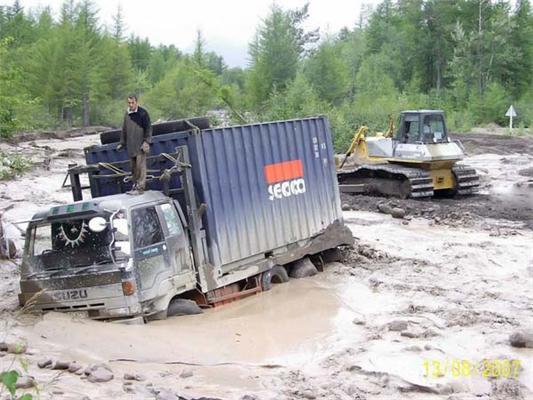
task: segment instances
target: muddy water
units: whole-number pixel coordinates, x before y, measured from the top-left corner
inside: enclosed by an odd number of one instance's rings
[[[341,348],[360,334],[352,322],[355,315],[364,313],[369,309],[386,308],[391,299],[378,294],[373,294],[364,286],[352,280],[340,283],[337,277],[324,274],[316,277],[275,286],[271,292],[263,293],[226,306],[206,311],[203,315],[171,318],[141,326],[130,326],[75,319],[63,314],[49,313],[36,325],[22,329],[31,342],[39,347],[43,344],[59,353],[86,360],[132,359],[142,362],[164,363],[177,362],[205,365],[214,365],[227,363],[244,364],[276,364],[292,367],[301,367]]]

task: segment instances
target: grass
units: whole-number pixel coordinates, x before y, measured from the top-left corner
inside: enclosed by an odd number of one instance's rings
[[[32,164],[30,159],[22,155],[10,155],[0,152],[0,180],[5,180],[12,179],[18,175],[22,174],[30,169]]]

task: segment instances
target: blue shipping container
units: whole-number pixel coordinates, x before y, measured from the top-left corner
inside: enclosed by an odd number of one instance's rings
[[[199,202],[208,205],[202,220],[207,234],[207,242],[210,262],[217,267],[271,251],[313,237],[337,221],[343,221],[336,176],[333,147],[328,120],[324,117],[313,118],[207,129],[197,133],[189,132],[171,133],[153,137],[151,155],[163,153],[174,153],[176,148],[184,145],[188,146],[195,190]],[[104,164],[128,159],[126,151],[116,152],[116,143],[85,148],[86,163],[99,165],[98,175],[111,174]],[[92,197],[114,194],[129,189],[128,185],[118,186],[105,179],[94,179],[90,176]],[[149,172],[171,167],[170,161],[165,165],[148,165]],[[159,181],[150,181],[149,189],[161,190]],[[178,178],[173,178],[170,186],[176,188],[180,184]]]

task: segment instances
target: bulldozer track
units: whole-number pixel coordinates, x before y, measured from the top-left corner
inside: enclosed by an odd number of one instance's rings
[[[433,188],[432,179],[430,175],[427,171],[420,169],[391,164],[380,164],[378,165],[367,165],[347,171],[342,171],[338,173],[338,177],[341,188],[343,183],[355,183],[369,181],[367,190],[371,192],[377,192],[388,195],[394,195],[403,198],[423,198],[432,197],[434,193]],[[396,181],[401,187],[397,193],[392,193],[385,188],[386,182]]]
[[[474,168],[466,165],[456,165],[451,169],[455,177],[457,185],[456,192],[459,195],[469,195],[474,193],[478,190],[480,182],[479,181],[479,176],[476,172]]]

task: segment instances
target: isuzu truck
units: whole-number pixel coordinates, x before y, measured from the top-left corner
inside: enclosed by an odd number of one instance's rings
[[[163,133],[153,137],[148,162],[148,190],[140,194],[131,192],[131,174],[126,152],[117,152],[115,142],[85,148],[86,165],[71,167],[68,172],[75,202],[53,206],[34,215],[27,227],[20,283],[20,304],[44,311],[85,311],[94,319],[124,319],[147,320],[167,317],[170,307],[178,301],[193,301],[201,307],[214,306],[269,289],[273,283],[286,282],[289,274],[309,256],[317,263],[339,246],[352,244],[351,232],[343,223],[330,129],[326,117],[311,118],[218,128],[198,128],[192,123],[187,131]],[[91,195],[83,197],[88,188]]]

